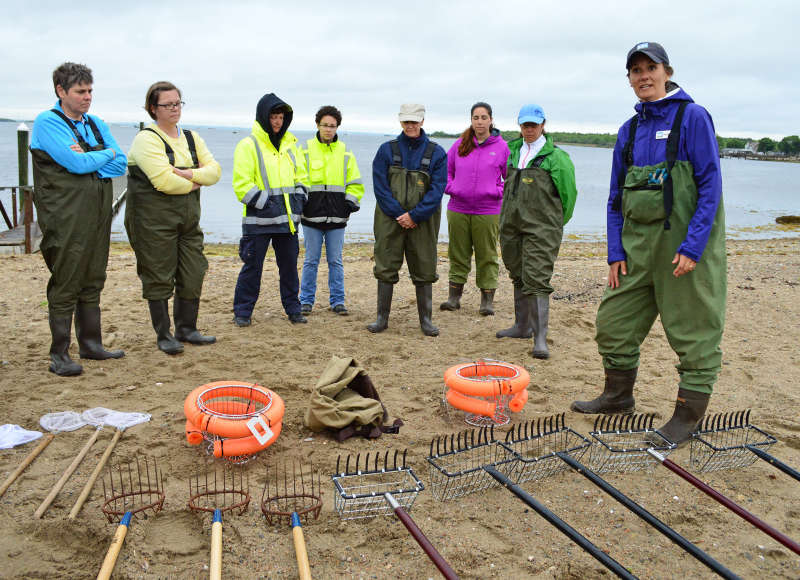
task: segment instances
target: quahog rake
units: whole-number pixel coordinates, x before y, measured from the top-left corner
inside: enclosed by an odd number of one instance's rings
[[[632,414],[630,415],[601,415],[597,417],[590,435],[596,442],[590,449],[589,467],[597,474],[612,472],[627,473],[643,470],[652,472],[656,463],[648,453],[651,448],[667,456],[676,446],[663,436],[658,430],[653,428],[655,414]]]
[[[445,578],[458,579],[457,575],[419,528],[408,513],[420,491],[424,489],[424,485],[406,463],[407,449],[400,455],[396,449],[392,456],[388,449],[383,456],[376,452],[371,460],[368,452],[362,466],[360,453],[353,461],[349,454],[344,463],[344,469],[340,470],[341,456],[337,458],[336,475],[332,475],[335,491],[334,502],[336,510],[342,519],[355,519],[394,514],[403,524]]]

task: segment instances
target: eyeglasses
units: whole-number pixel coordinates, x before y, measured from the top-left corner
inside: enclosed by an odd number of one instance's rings
[[[325,124],[321,124],[320,123],[319,128],[332,129],[337,129],[338,127],[337,125]]]
[[[186,103],[182,101],[177,102],[160,104],[155,105],[159,107],[160,107],[166,110],[175,110],[179,108],[182,108]]]

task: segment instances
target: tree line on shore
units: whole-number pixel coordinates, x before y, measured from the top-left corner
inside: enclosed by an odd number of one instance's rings
[[[557,143],[613,148],[616,142],[617,135],[610,133],[549,132],[548,132]],[[764,137],[757,141],[757,149],[758,153],[779,152],[790,157],[800,155],[800,138],[796,135],[786,136],[778,142],[768,137]],[[738,137],[724,137],[717,135],[719,148],[742,149],[752,140]],[[519,131],[513,130],[511,131],[501,131],[502,136],[507,142],[520,136]],[[436,131],[431,136],[435,138],[458,138],[461,134],[453,134],[440,131]]]

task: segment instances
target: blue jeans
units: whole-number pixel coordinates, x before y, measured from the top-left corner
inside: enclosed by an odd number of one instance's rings
[[[300,285],[300,303],[313,305],[315,301],[318,268],[321,257],[322,244],[324,239],[328,266],[328,281],[330,306],[344,305],[345,301],[344,280],[344,271],[342,257],[345,228],[323,230],[308,226],[304,224],[303,228],[305,255]]]
[[[234,295],[234,313],[236,317],[250,318],[260,293],[263,265],[270,242],[273,247],[279,272],[279,286],[282,305],[287,315],[300,313],[300,304],[297,297],[298,290],[297,260],[299,252],[298,235],[286,234],[265,234],[243,235],[240,241],[239,252],[243,265],[238,277]]]

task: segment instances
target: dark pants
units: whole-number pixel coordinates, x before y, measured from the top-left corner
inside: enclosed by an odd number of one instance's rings
[[[275,253],[279,274],[281,302],[287,315],[300,313],[299,288],[299,280],[297,268],[299,249],[297,234],[281,233],[279,234],[267,234],[245,235],[240,239],[239,252],[243,265],[238,277],[234,298],[234,313],[236,317],[250,318],[259,296],[263,266],[267,250],[271,241]]]

